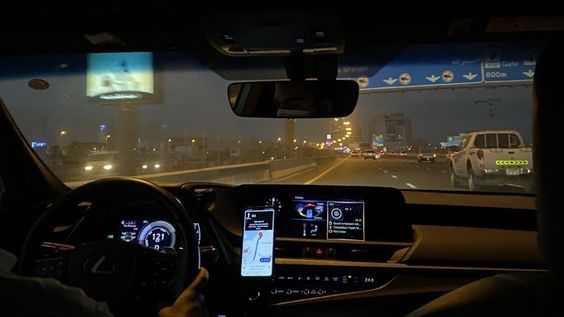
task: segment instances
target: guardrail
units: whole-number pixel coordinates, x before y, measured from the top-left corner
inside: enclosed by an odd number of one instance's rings
[[[283,177],[308,169],[331,162],[339,157],[337,156],[331,156],[274,160],[263,161],[259,162],[213,167],[199,169],[174,171],[150,174],[136,175],[135,177],[161,183],[178,183],[196,181],[206,181],[227,183],[232,184],[253,183],[262,182]],[[83,179],[82,181],[66,182],[67,186],[72,187],[77,187],[89,181]]]

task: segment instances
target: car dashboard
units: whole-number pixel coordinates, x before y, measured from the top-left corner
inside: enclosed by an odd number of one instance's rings
[[[512,272],[537,272],[546,270],[538,247],[534,211],[478,207],[458,208],[453,205],[420,205],[405,202],[409,194],[393,188],[362,186],[290,185],[257,184],[236,186],[213,183],[188,183],[183,185],[163,186],[181,202],[193,223],[200,251],[200,264],[210,272],[210,280],[205,292],[207,306],[212,316],[250,316],[267,314],[273,316],[310,316],[313,309],[319,315],[370,315],[403,316],[440,295],[483,277]],[[140,245],[163,253],[181,253],[185,247],[176,236],[178,231],[153,202],[138,196],[116,195],[106,200],[80,204],[58,226],[42,245],[48,253],[66,243],[72,243],[75,225],[89,209],[96,208],[100,210],[80,238],[82,242],[109,240]],[[33,275],[51,277],[58,276],[50,267],[41,267]],[[144,284],[161,285],[159,278],[148,277]]]
[[[528,211],[523,225],[510,224],[524,215],[524,211],[477,208],[470,210],[444,211],[453,206],[428,206],[424,208],[405,202],[405,193],[392,188],[355,186],[283,185],[260,184],[235,186],[210,183],[190,183],[178,186],[163,186],[183,204],[194,224],[194,232],[199,243],[201,265],[209,270],[210,278],[206,293],[206,303],[213,316],[250,316],[267,313],[273,316],[288,316],[313,315],[308,307],[315,310],[314,315],[343,314],[364,316],[379,313],[390,315],[404,315],[436,297],[477,279],[505,272],[533,272],[546,270],[536,242],[536,227],[525,225],[534,221],[534,211]],[[174,233],[178,231],[153,204],[140,198],[116,197],[111,204],[98,203],[98,208],[106,209],[96,224],[81,238],[86,241],[113,240],[137,244],[165,253],[183,252],[184,247]],[[78,220],[80,212],[77,216],[60,225],[49,241],[61,241],[72,235],[72,223]]]
[[[168,187],[183,203],[198,224],[201,243],[202,265],[209,269],[211,275],[208,300],[211,312],[218,315],[232,315],[238,311],[250,315],[267,312],[271,315],[304,315],[303,305],[314,307],[318,315],[348,313],[364,315],[382,312],[403,315],[432,299],[451,290],[480,278],[506,272],[545,271],[545,267],[536,243],[536,230],[532,228],[490,228],[477,225],[422,224],[412,223],[412,206],[405,203],[403,192],[391,188],[348,186],[274,185],[261,184],[233,186],[218,184],[186,184],[179,187]],[[245,247],[244,234],[248,212],[270,210],[274,214],[272,228],[274,236],[271,255],[255,255],[258,265],[273,262],[266,274],[244,274],[245,254],[254,250]]]

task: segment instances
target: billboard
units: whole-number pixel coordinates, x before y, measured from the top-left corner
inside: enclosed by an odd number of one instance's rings
[[[380,147],[384,146],[384,138],[383,134],[372,134],[372,147]]]
[[[452,136],[448,136],[446,141],[444,142],[440,142],[441,146],[444,147],[451,147],[453,146],[458,147],[462,141],[464,135],[456,135]]]
[[[161,99],[158,79],[155,75],[153,60],[153,54],[150,52],[127,52],[123,53],[96,53],[88,54],[87,68],[86,95],[93,100],[103,103],[160,103]]]

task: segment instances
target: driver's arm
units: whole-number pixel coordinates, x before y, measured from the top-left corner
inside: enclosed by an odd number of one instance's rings
[[[14,275],[8,276],[1,274],[0,281],[3,285],[0,289],[0,307],[14,307],[15,316],[56,316],[113,317],[106,304],[97,302],[86,295],[82,289],[67,286],[54,279],[48,278],[21,277]],[[173,305],[159,310],[158,317],[194,317],[207,316],[202,293],[208,279],[208,272],[205,268],[201,268],[199,273],[195,279],[178,297]]]
[[[209,278],[208,272],[205,268],[201,268],[198,274],[194,280],[178,297],[173,305],[162,309],[159,312],[159,317],[186,317],[207,316],[207,312],[204,305],[203,291]]]
[[[86,295],[82,289],[67,286],[52,278],[21,277],[14,274],[3,272],[0,276],[0,303],[2,308],[14,312],[14,316],[93,316],[109,317],[113,316],[109,311],[106,304],[97,302]]]
[[[113,316],[105,303],[97,302],[86,295],[82,289],[67,286],[52,278],[23,277],[10,272],[16,260],[15,256],[0,248],[0,307],[6,311],[14,312],[13,316],[56,316],[109,317]],[[159,313],[160,317],[181,316],[187,316],[191,317],[206,316],[202,292],[207,282],[209,276],[206,269],[202,268],[194,280],[176,300],[172,306],[163,308]]]
[[[81,289],[67,286],[54,279],[46,278],[21,277],[14,275],[8,276],[1,274],[0,281],[3,285],[0,289],[0,299],[1,307],[15,307],[16,316],[58,316],[109,317],[113,316],[109,311],[106,304],[97,302],[86,295]],[[158,317],[194,317],[207,316],[202,293],[208,279],[208,272],[205,268],[201,268],[199,273],[195,279],[178,297],[173,305],[159,310]]]

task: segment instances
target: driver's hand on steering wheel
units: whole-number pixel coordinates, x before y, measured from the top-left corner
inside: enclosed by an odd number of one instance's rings
[[[172,306],[165,307],[160,310],[158,314],[159,317],[193,317],[206,316],[208,315],[204,305],[203,291],[209,279],[209,273],[203,266],[194,280],[178,297]]]

